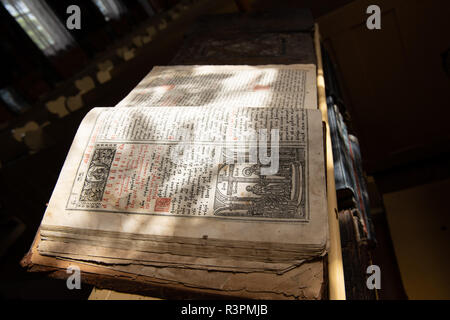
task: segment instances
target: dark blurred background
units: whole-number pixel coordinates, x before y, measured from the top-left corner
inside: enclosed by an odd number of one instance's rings
[[[381,298],[450,298],[450,245],[449,226],[450,214],[446,200],[450,191],[450,132],[448,122],[450,110],[450,2],[445,0],[421,1],[394,0],[390,1],[340,0],[333,1],[293,0],[87,0],[83,1],[55,0],[0,0],[0,205],[1,235],[0,296],[11,298],[88,298],[91,288],[86,286],[81,291],[69,292],[61,281],[48,279],[43,275],[26,273],[18,264],[29,248],[39,225],[69,147],[81,120],[91,108],[114,106],[156,65],[167,65],[182,46],[184,36],[200,15],[289,10],[295,8],[309,8],[320,29],[323,44],[336,67],[352,128],[360,140],[364,169],[368,176],[372,213],[378,240],[374,261],[381,266],[382,274]],[[382,10],[381,30],[368,30],[366,26],[366,7],[376,3]],[[77,4],[81,10],[81,30],[66,30],[67,6]]]

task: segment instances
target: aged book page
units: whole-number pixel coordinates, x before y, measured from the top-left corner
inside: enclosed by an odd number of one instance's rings
[[[182,255],[171,253],[159,253],[145,252],[124,248],[121,249],[111,248],[104,243],[90,242],[86,241],[82,242],[64,242],[64,239],[47,240],[43,239],[39,245],[39,251],[41,255],[53,256],[81,261],[101,263],[103,265],[117,266],[122,265],[126,266],[131,265],[135,265],[163,267],[174,267],[207,270],[241,272],[275,272],[280,274],[292,269],[302,264],[306,260],[294,260],[283,262],[263,262],[250,260],[243,257],[237,259],[233,256],[209,258],[201,257],[195,254],[191,254],[181,253]],[[128,248],[132,246],[128,244]]]
[[[147,243],[164,246],[171,237],[182,243],[219,246],[226,242],[228,246],[247,248],[255,247],[272,249],[280,252],[280,259],[299,256],[300,251],[317,254],[325,250],[328,230],[327,221],[321,115],[317,110],[274,108],[213,107],[200,109],[196,107],[95,108],[83,120],[72,145],[52,196],[41,226],[42,230],[54,228],[65,228],[72,230],[93,230],[100,236],[105,232],[144,236]],[[266,144],[265,155],[277,153],[280,159],[266,165],[245,153],[258,145]],[[255,140],[254,133],[261,134],[266,129],[267,141]],[[271,169],[274,162],[279,166],[274,174],[261,174]],[[241,156],[245,159],[244,163],[234,163]],[[271,132],[278,132],[274,137]]]
[[[152,255],[170,254],[184,256],[194,256],[205,258],[217,258],[254,261],[271,263],[275,261],[282,263],[290,263],[294,260],[300,260],[307,257],[318,255],[323,247],[303,246],[299,252],[298,246],[261,243],[244,243],[235,241],[203,240],[199,242],[191,238],[167,237],[166,241],[142,240],[143,236],[136,236],[136,234],[121,234],[115,237],[108,235],[103,231],[95,230],[89,232],[97,234],[94,236],[88,234],[86,230],[78,229],[79,230],[70,229],[62,233],[61,228],[58,229],[47,226],[41,232],[41,240],[46,241],[55,241],[51,244],[46,244],[52,248],[46,251],[59,252],[64,252],[64,243],[76,243],[80,245],[91,244],[104,248],[102,252],[109,252],[109,257],[115,257],[120,258],[121,256],[115,253],[120,250],[129,250],[131,255],[133,249],[138,254],[142,253]],[[43,246],[40,246],[40,252],[44,252]]]
[[[201,106],[222,105],[233,106],[266,107],[300,108],[317,109],[316,66],[312,64],[308,65],[279,65],[243,66],[156,66],[130,93],[126,98],[116,106],[122,107],[171,106]]]

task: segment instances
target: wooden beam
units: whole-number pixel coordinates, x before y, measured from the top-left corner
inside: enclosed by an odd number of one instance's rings
[[[337,202],[334,173],[334,166],[330,130],[328,120],[327,105],[326,101],[325,84],[320,43],[319,25],[316,22],[315,27],[314,41],[317,59],[317,83],[318,101],[319,109],[322,114],[322,121],[324,122],[326,135],[325,139],[326,161],[327,193],[328,206],[329,234],[328,269],[329,297],[332,300],[345,300],[346,298],[342,257],[339,223],[338,217]]]

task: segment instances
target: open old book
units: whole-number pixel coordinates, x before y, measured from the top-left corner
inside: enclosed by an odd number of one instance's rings
[[[307,261],[326,254],[328,239],[327,210],[322,121],[317,107],[315,65],[264,66],[192,66],[156,67],[116,108],[93,108],[81,124],[69,152],[41,224],[38,250],[40,255],[100,265],[115,270],[157,278],[164,282],[217,290],[236,290],[237,286],[249,288],[256,285],[260,291],[283,290],[275,279],[297,268]],[[302,287],[297,283],[287,283],[286,287]]]

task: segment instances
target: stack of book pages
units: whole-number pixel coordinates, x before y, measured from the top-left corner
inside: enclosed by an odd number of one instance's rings
[[[263,66],[189,66],[155,67],[122,102],[113,108],[94,108],[86,115],[79,128],[69,152],[41,224],[38,251],[40,255],[95,265],[132,274],[151,277],[165,283],[175,283],[190,287],[233,292],[245,291],[264,294],[275,292],[285,297],[305,295],[304,289],[314,285],[313,279],[299,280],[306,271],[302,266],[307,262],[324,256],[327,250],[328,232],[322,115],[317,109],[316,65],[268,65]]]

